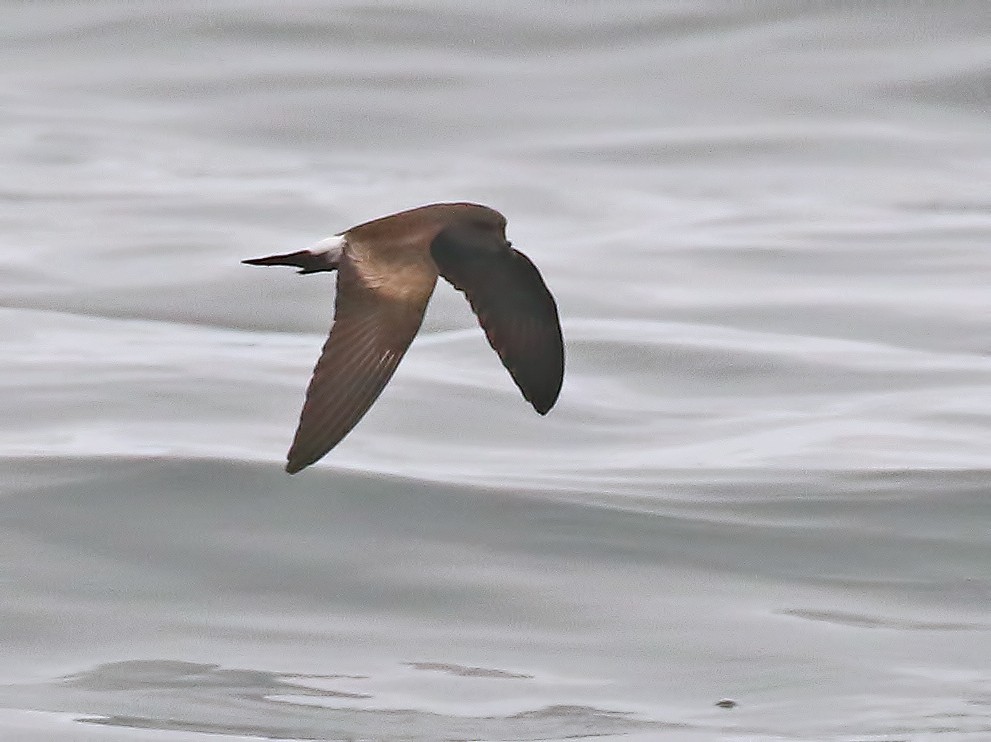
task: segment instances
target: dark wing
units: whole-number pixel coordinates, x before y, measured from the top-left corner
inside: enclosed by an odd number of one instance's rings
[[[524,396],[540,414],[546,414],[557,400],[563,380],[564,364],[563,340],[556,303],[534,264],[522,253],[510,247],[501,234],[458,226],[442,231],[431,244],[431,254],[442,276],[466,295],[492,347],[497,353]]]
[[[288,455],[287,472],[293,474],[320,459],[345,437],[367,411],[389,381],[421,324],[425,307],[436,279],[434,275],[424,278],[429,284],[411,300],[398,300],[372,288],[364,281],[353,259],[344,256],[339,265],[334,323],[312,376],[296,433]]]

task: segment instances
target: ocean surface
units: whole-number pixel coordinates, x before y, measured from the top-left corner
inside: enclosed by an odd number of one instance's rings
[[[5,741],[476,740],[987,742],[991,737],[991,17],[987,0],[490,2],[422,2],[2,0],[0,8],[0,739]],[[322,462],[291,478],[281,471],[309,374],[331,321],[335,277],[240,265],[240,259],[299,249],[361,221],[444,199],[484,202],[508,215],[510,240],[535,261],[558,300],[568,349],[565,389],[546,419],[525,404],[458,293],[441,282],[419,336],[384,395],[348,438]]]

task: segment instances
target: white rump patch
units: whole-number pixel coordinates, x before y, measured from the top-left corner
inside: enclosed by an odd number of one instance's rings
[[[335,235],[321,240],[308,248],[309,252],[315,255],[326,254],[340,254],[345,243],[345,239],[344,235]]]

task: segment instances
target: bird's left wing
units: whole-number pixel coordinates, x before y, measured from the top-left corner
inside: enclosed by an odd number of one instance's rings
[[[436,274],[428,270],[409,273],[402,292],[376,281],[376,274],[361,262],[359,255],[345,251],[339,263],[334,322],[310,381],[297,430],[288,455],[287,471],[292,474],[315,462],[332,449],[357,423],[368,410],[390,379],[420,326],[425,308],[436,282]]]

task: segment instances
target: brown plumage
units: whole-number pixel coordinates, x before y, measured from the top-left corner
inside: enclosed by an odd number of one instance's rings
[[[254,265],[288,265],[300,268],[300,274],[338,270],[334,322],[308,387],[300,421],[288,455],[287,472],[295,473],[323,457],[356,425],[389,381],[421,324],[439,274],[465,294],[485,334],[522,393],[540,415],[546,414],[556,402],[563,381],[564,361],[563,342],[556,304],[534,264],[505,239],[506,218],[493,209],[468,202],[424,206],[360,224],[308,250],[242,261]]]

